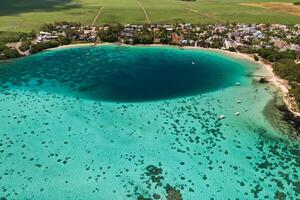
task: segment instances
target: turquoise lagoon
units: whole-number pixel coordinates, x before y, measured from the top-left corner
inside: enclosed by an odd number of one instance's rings
[[[106,46],[58,49],[19,59],[0,63],[0,196],[9,199],[102,199],[106,200],[145,199],[191,200],[208,199],[297,199],[300,191],[300,152],[299,141],[289,137],[289,127],[270,124],[270,116],[266,118],[266,106],[273,103],[274,92],[266,85],[258,84],[251,75],[260,71],[260,66],[253,62],[238,59],[216,52],[200,50],[184,50],[168,47],[122,47],[110,45]],[[222,115],[226,115],[224,119],[218,119]]]

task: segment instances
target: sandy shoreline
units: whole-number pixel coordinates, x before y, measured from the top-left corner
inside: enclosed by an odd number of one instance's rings
[[[240,53],[236,52],[232,52],[220,49],[206,48],[200,47],[184,46],[182,47],[170,45],[156,44],[151,44],[147,45],[135,45],[136,46],[152,46],[161,47],[165,46],[179,48],[184,49],[188,49],[203,50],[217,52],[228,55],[228,56],[240,59],[242,59],[250,61],[254,63],[258,63],[265,71],[268,82],[270,83],[280,90],[283,100],[290,112],[292,112],[295,116],[300,117],[300,113],[297,109],[297,107],[296,103],[293,98],[289,95],[289,91],[290,87],[287,81],[282,79],[274,74],[271,64],[269,64],[266,62],[259,60],[261,61],[254,61],[253,55],[249,54]],[[80,43],[78,44],[73,44],[61,46],[55,48],[49,49],[48,50],[60,49],[67,48],[78,47],[83,46],[81,47],[92,46],[96,46],[113,45],[110,43],[95,44],[93,43]],[[119,44],[116,45],[125,46],[133,46],[133,45]]]

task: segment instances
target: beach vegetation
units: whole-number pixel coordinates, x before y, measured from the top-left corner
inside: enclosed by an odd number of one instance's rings
[[[289,91],[290,95],[291,93],[292,95],[295,99],[298,105],[300,104],[300,85],[298,84],[290,84],[291,88]]]
[[[8,48],[5,48],[2,52],[5,59],[17,58],[21,56],[17,50],[16,49],[12,49],[7,47]]]
[[[2,52],[5,48],[6,47],[5,44],[0,42],[0,52]]]
[[[230,47],[228,50],[228,51],[235,52],[236,52],[236,49],[234,47]]]
[[[134,37],[133,38],[133,43],[136,44],[152,44],[154,39],[154,37],[152,35],[148,34],[141,34],[143,35],[138,35]]]
[[[249,46],[240,46],[242,47],[237,47],[237,50],[241,53],[251,54],[255,53],[255,50]]]
[[[48,42],[44,42],[31,45],[30,53],[34,54],[46,49],[58,47],[60,44],[59,42],[55,41],[46,41]]]
[[[62,37],[58,38],[58,43],[61,45],[66,45],[71,44],[72,40],[68,37]]]
[[[281,51],[277,51],[273,49],[263,48],[262,48],[257,51],[258,55],[265,59],[266,59],[271,62],[273,62],[284,59],[295,59],[297,54],[296,53],[296,52],[291,50]]]
[[[300,64],[297,64],[294,60],[290,59],[284,59],[277,62],[273,65],[273,69],[276,74],[282,78],[287,80],[292,83],[300,83]]]
[[[115,26],[110,26],[105,30],[103,30],[99,31],[98,35],[101,41],[108,42],[112,42],[110,43],[117,42],[118,40],[118,36],[123,27],[124,26],[119,24]]]
[[[274,73],[280,77],[288,81],[290,86],[291,86],[290,93],[295,99],[299,106],[300,104],[300,63],[296,63],[294,60],[288,59],[284,59],[275,63],[273,66]]]
[[[19,49],[19,50],[24,52],[25,51],[29,50],[31,45],[31,40],[26,40],[22,41],[20,46]]]
[[[170,44],[172,42],[171,38],[167,37],[161,37],[160,39],[160,43],[163,44]]]

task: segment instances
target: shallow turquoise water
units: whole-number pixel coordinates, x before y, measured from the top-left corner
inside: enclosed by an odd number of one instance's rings
[[[253,63],[234,59],[215,52],[156,47],[127,47],[104,46],[64,49],[44,52],[30,57],[0,63],[1,84],[0,103],[0,195],[9,199],[134,199],[140,197],[165,199],[180,193],[183,199],[256,199],[271,199],[283,197],[287,199],[296,199],[299,194],[300,152],[299,142],[290,140],[271,125],[262,112],[267,102],[272,99],[272,92],[263,85],[254,84],[250,75],[259,67]],[[227,116],[222,121],[218,118],[222,114]],[[241,86],[235,86],[235,82],[240,82]],[[240,116],[235,116],[235,112],[240,112]]]

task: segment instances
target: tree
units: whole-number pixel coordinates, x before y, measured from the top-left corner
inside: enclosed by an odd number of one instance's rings
[[[227,49],[232,52],[236,52],[236,49],[234,47],[231,47]]]
[[[31,47],[30,53],[36,53],[46,49],[58,47],[59,46],[59,42],[55,41],[50,41],[41,43],[35,44],[34,43]]]
[[[284,59],[277,62],[273,65],[274,73],[282,78],[287,80],[292,83],[295,82],[299,83],[300,81],[300,64],[297,64],[293,61],[295,60],[288,59]]]
[[[5,44],[1,43],[0,44],[0,52],[2,52],[5,48],[6,47]]]
[[[62,45],[67,45],[71,43],[72,42],[70,38],[66,37],[60,37],[58,40],[59,44]]]
[[[31,44],[31,41],[29,40],[24,40],[26,41],[22,41],[21,46],[20,45],[19,50],[24,52],[25,51],[29,49]]]
[[[3,50],[4,58],[5,58],[7,59],[20,57],[21,56],[17,50],[16,49],[6,48]]]

